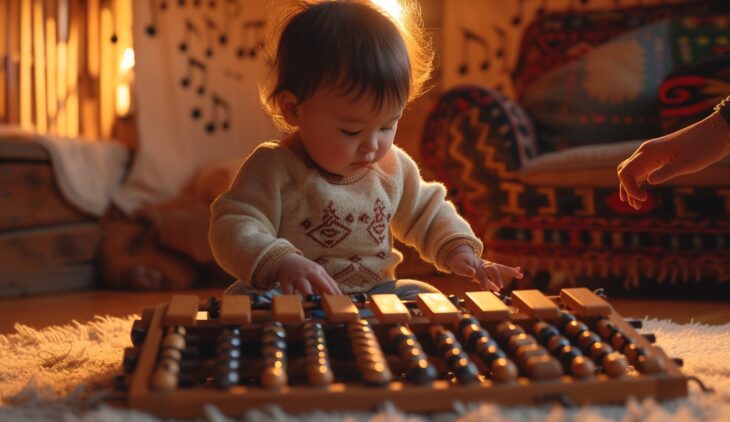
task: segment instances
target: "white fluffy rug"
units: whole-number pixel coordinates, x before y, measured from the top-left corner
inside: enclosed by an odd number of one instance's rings
[[[16,334],[0,335],[0,421],[62,420],[69,421],[160,421],[151,415],[110,406],[106,401],[114,377],[120,370],[123,348],[130,346],[129,334],[134,315],[127,318],[100,317],[87,324],[76,323],[39,330],[16,324]],[[453,412],[432,415],[404,414],[387,404],[378,412],[322,413],[316,412],[300,415],[289,415],[276,408],[249,412],[242,420],[265,421],[463,421],[589,421],[593,422],[614,421],[628,422],[639,421],[730,421],[730,325],[712,326],[697,324],[678,325],[668,321],[646,320],[644,332],[655,332],[659,344],[669,355],[684,358],[684,373],[696,376],[715,389],[715,394],[703,394],[695,383],[691,383],[689,398],[660,403],[651,400],[627,402],[625,406],[599,406],[572,408],[550,407],[506,407],[489,404],[473,405],[455,404]],[[231,421],[211,406],[207,411],[207,421]]]

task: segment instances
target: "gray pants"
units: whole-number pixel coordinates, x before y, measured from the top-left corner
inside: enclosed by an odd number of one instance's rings
[[[377,294],[382,294],[389,293],[397,295],[401,300],[415,300],[418,293],[437,293],[441,291],[427,283],[420,281],[409,279],[401,279],[399,280],[392,280],[381,283],[365,293],[366,295],[371,296]],[[270,302],[272,297],[283,293],[277,288],[272,289],[262,293],[253,289],[238,280],[225,290],[224,294],[231,294],[235,295],[248,294],[259,294],[260,299]]]

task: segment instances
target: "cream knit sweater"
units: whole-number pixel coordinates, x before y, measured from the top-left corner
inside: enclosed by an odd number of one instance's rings
[[[336,281],[344,294],[365,292],[382,282],[396,279],[395,268],[402,260],[402,254],[393,247],[393,236],[406,244],[414,246],[425,260],[434,264],[439,270],[449,272],[443,261],[456,246],[467,244],[480,256],[483,244],[474,235],[467,222],[458,215],[452,203],[445,199],[445,189],[442,184],[422,181],[416,163],[400,148],[393,146],[383,159],[351,177],[335,176],[324,172],[311,162],[280,142],[266,142],[259,146],[245,161],[228,191],[215,200],[211,207],[210,244],[217,262],[228,272],[244,283],[262,291],[275,286],[275,272],[282,257],[296,252],[320,264]]]

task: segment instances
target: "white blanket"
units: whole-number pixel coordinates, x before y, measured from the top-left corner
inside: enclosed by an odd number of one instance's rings
[[[39,135],[35,133],[23,130],[16,126],[0,126],[0,138],[10,138],[32,142],[36,142],[48,151],[57,183],[64,198],[81,210],[95,216],[101,216],[111,203],[111,198],[118,189],[124,177],[129,156],[129,151],[122,145],[117,142],[105,140],[89,140],[70,138],[61,138],[50,135]]]

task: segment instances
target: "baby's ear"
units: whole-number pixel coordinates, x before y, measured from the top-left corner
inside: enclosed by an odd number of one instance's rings
[[[298,121],[298,106],[299,102],[296,96],[290,91],[283,91],[277,95],[277,101],[283,117],[287,124],[294,127],[299,126]]]

